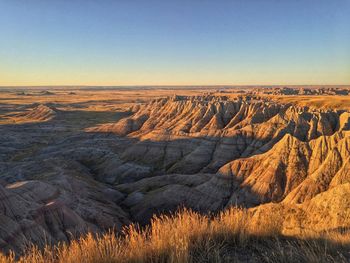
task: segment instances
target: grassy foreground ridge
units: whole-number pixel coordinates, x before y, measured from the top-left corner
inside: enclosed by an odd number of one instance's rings
[[[274,221],[267,224],[252,224],[249,213],[245,210],[236,208],[231,208],[214,217],[202,215],[187,209],[182,209],[178,212],[170,216],[161,215],[153,218],[151,224],[145,228],[141,228],[136,225],[132,225],[124,229],[122,235],[116,235],[113,231],[100,235],[89,234],[76,240],[72,240],[69,244],[64,243],[53,246],[48,246],[41,250],[34,245],[29,248],[20,257],[11,252],[9,255],[0,254],[0,262],[26,262],[30,263],[49,262],[168,262],[314,262],[349,262],[350,256],[350,236],[346,234],[311,234],[295,237],[288,237],[281,235],[278,222]]]

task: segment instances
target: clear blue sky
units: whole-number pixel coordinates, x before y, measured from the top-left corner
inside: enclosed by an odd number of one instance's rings
[[[118,1],[64,0],[0,0],[0,85],[103,85],[226,84],[350,84],[350,0],[251,0],[211,1],[192,0],[154,1],[122,0]]]

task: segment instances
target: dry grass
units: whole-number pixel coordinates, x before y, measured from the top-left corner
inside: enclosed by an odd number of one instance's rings
[[[58,110],[67,111],[80,111],[82,115],[84,111],[88,114],[82,117],[90,118],[97,114],[101,118],[99,112],[112,114],[119,111],[125,111],[136,103],[144,103],[156,98],[171,96],[175,94],[182,95],[198,95],[204,92],[197,90],[193,90],[184,88],[175,90],[158,88],[151,89],[147,89],[113,90],[100,90],[60,89],[50,88],[50,96],[40,93],[46,89],[24,89],[25,95],[21,94],[20,89],[16,91],[16,87],[11,90],[2,90],[0,87],[0,125],[9,124],[17,124],[41,122],[43,121],[24,118],[15,117],[19,114],[26,113],[27,107],[32,108],[34,104],[53,104]],[[75,93],[72,96],[71,92]]]
[[[272,99],[281,103],[291,103],[298,106],[303,107],[307,106],[308,107],[318,109],[322,109],[345,110],[350,110],[350,96],[323,95],[325,96],[270,96]]]
[[[31,262],[35,263],[44,262],[166,262],[348,262],[349,252],[349,236],[341,235],[328,235],[328,238],[312,237],[299,237],[299,239],[284,237],[280,235],[280,230],[276,222],[272,222],[268,225],[251,225],[248,213],[243,209],[232,208],[212,218],[184,209],[171,216],[160,216],[153,219],[150,226],[140,229],[136,224],[124,229],[123,235],[116,235],[113,231],[97,236],[90,234],[73,241],[68,244],[59,244],[53,247],[48,246],[42,250],[33,245],[19,258],[12,253],[0,256],[0,262]]]

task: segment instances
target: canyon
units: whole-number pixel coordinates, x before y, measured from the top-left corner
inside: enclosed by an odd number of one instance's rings
[[[283,234],[294,236],[313,231],[341,233],[348,231],[350,224],[350,87],[282,87],[185,87],[113,88],[109,89],[89,88],[36,89],[14,90],[2,89],[0,93],[0,195],[0,245],[2,251],[21,251],[30,241],[41,246],[70,240],[88,232],[100,233],[112,229],[118,231],[130,223],[148,224],[154,215],[167,214],[183,207],[205,214],[216,214],[232,207],[246,209],[252,220],[263,225],[265,220],[275,221]]]

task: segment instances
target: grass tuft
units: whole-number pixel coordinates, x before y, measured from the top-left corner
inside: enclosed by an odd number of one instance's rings
[[[88,234],[69,243],[62,243],[55,246],[47,246],[41,249],[34,245],[27,250],[18,258],[12,251],[8,255],[0,254],[0,263],[20,262],[25,263],[66,263],[81,262],[88,263],[96,262],[101,263],[124,262],[148,262],[152,263],[165,262],[175,263],[190,262],[265,262],[269,263],[278,262],[348,262],[350,248],[349,244],[350,238],[347,234],[332,234],[320,236],[286,237],[281,234],[278,222],[263,223],[264,225],[254,224],[246,210],[237,208],[231,208],[212,218],[205,216],[184,208],[180,211],[170,216],[161,215],[153,218],[149,226],[141,228],[136,224],[126,227],[121,234],[117,234],[113,231],[98,235]]]

